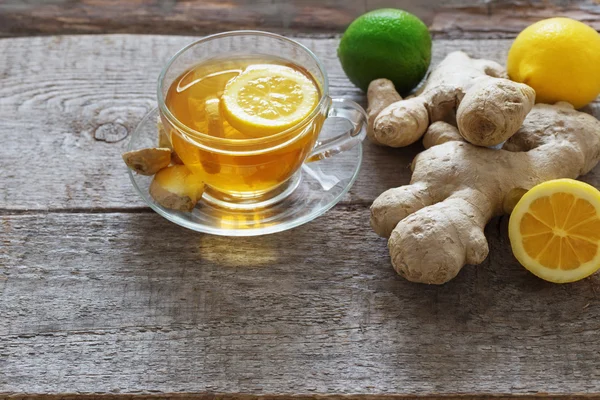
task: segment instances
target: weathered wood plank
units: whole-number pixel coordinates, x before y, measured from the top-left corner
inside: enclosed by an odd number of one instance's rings
[[[7,398],[11,400],[118,400],[213,400],[307,400],[486,400],[490,399],[497,400],[588,400],[600,398],[593,394],[554,394],[550,395],[546,393],[529,394],[514,396],[509,394],[497,395],[475,395],[471,394],[439,395],[434,394],[430,395],[379,394],[345,394],[341,395],[331,394],[246,394],[205,392],[203,393],[154,393],[118,394],[112,393],[92,394],[88,393],[72,394],[37,394],[31,395],[16,393],[10,393]]]
[[[434,14],[430,26],[430,31],[434,38],[512,38],[517,36],[519,32],[529,25],[542,19],[559,16],[572,18],[583,22],[600,31],[600,4],[596,1],[555,2],[541,1],[510,1],[486,2],[485,6],[476,6],[472,5],[455,7],[448,7],[437,10]]]
[[[0,393],[185,393],[222,392],[255,394],[270,393],[375,394],[398,393],[407,395],[448,394],[493,394],[578,393],[600,395],[600,275],[568,285],[551,285],[532,276],[513,259],[506,236],[506,218],[492,222],[486,231],[492,251],[483,266],[465,268],[456,279],[441,287],[420,286],[399,278],[390,267],[385,242],[370,231],[366,206],[339,207],[311,223],[283,234],[254,238],[227,238],[197,234],[182,229],[151,213],[25,213],[21,215],[2,215],[2,245],[0,256]]]
[[[191,35],[238,29],[258,29],[287,32],[320,32],[341,33],[354,18],[369,10],[386,7],[400,7],[415,14],[432,26],[432,33],[437,37],[513,37],[526,26],[540,19],[558,15],[572,17],[583,21],[600,30],[600,6],[593,0],[579,0],[566,2],[561,0],[540,1],[532,0],[528,1],[514,0],[492,2],[480,0],[403,0],[305,0],[283,1],[261,0],[159,1],[155,0],[115,1],[54,0],[50,2],[42,0],[23,1],[10,0],[0,3],[0,36],[12,36],[84,33],[142,33]]]
[[[100,133],[110,131],[118,139],[131,132],[145,113],[155,106],[155,82],[163,63],[177,50],[194,39],[188,37],[109,35],[105,36],[78,36],[6,39],[0,40],[0,127],[0,135],[3,145],[0,149],[0,209],[10,210],[113,209],[137,208],[143,206],[131,187],[120,155],[128,139],[108,143]],[[411,177],[407,166],[420,148],[419,144],[407,149],[387,149],[365,143],[363,169],[354,187],[344,199],[346,203],[369,203],[387,188],[407,183]],[[301,42],[312,48],[324,61],[330,77],[331,95],[350,98],[366,106],[364,96],[345,77],[336,56],[337,39],[305,39]],[[510,44],[510,40],[436,40],[434,44],[434,64],[450,51],[465,50],[474,55],[503,62]],[[596,168],[585,180],[600,187],[600,168]],[[595,103],[588,109],[600,118],[600,103]]]
[[[128,140],[107,143],[97,133],[105,129],[130,134],[147,111],[156,106],[156,80],[162,66],[171,55],[194,38],[184,37],[137,36],[116,36],[98,36],[6,39],[0,41],[0,52],[5,55],[0,61],[0,121],[0,136],[6,145],[0,152],[0,185],[4,188],[0,197],[0,208],[10,209],[103,208],[138,207],[143,205],[131,188],[120,156]],[[320,53],[331,74],[331,94],[363,101],[359,91],[350,84],[342,73],[334,51],[336,40],[307,40],[303,42]],[[400,156],[398,164],[390,164],[364,181],[371,191],[381,192],[391,183],[401,183],[407,174],[395,173],[409,164],[411,156]],[[370,201],[372,197],[368,190],[355,192],[349,199]],[[397,152],[382,149],[373,151],[392,162]],[[372,157],[365,164],[379,164],[383,159]]]
[[[491,399],[498,400],[598,400],[600,396],[593,394],[586,394],[582,393],[570,394],[565,393],[557,394],[542,393],[517,395],[505,394],[484,395],[470,394],[427,394],[423,395],[389,394],[322,394],[318,393],[288,394],[251,394],[204,392],[200,393],[139,393],[129,394],[101,393],[82,393],[72,394],[66,393],[54,394],[34,394],[8,393],[4,398],[8,400],[487,400]]]

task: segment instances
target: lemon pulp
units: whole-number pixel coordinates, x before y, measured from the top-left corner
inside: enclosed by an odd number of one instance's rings
[[[309,116],[316,106],[319,100],[319,92],[314,82],[299,71],[287,66],[267,64],[263,65],[251,65],[242,73],[229,81],[225,88],[222,99],[225,115],[229,124],[238,130],[256,137],[266,136],[283,131],[296,125]]]
[[[524,195],[513,211],[509,225],[509,235],[513,252],[520,263],[532,273],[546,280],[557,283],[570,282],[582,279],[597,271],[600,267],[600,192],[589,184],[569,179],[559,179],[539,184]]]

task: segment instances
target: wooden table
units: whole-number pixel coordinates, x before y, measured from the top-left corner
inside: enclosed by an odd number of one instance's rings
[[[23,398],[213,398],[246,398],[261,394],[268,398],[298,397],[361,398],[422,396],[454,398],[496,396],[600,397],[600,275],[569,285],[548,284],[527,273],[512,257],[507,237],[507,218],[494,219],[486,229],[491,254],[480,267],[467,266],[456,279],[443,286],[427,286],[404,281],[391,268],[385,241],[368,228],[368,206],[381,191],[409,182],[408,165],[421,146],[390,150],[365,143],[363,168],[354,187],[338,206],[313,222],[281,234],[251,238],[225,238],[194,233],[167,222],[145,206],[132,189],[120,156],[133,129],[147,111],[155,106],[155,81],[165,60],[194,37],[116,34],[89,36],[61,36],[5,38],[0,45],[0,397]],[[512,36],[527,24],[548,14],[564,13],[600,27],[600,5],[592,2],[553,2],[545,8],[536,3],[473,3],[469,6],[431,10],[420,6],[434,33],[434,64],[453,49],[503,62]],[[126,15],[124,3],[112,12],[125,15],[104,27],[89,2],[57,2],[38,7],[7,2],[0,5],[0,32],[4,36],[114,31],[175,33],[194,32],[172,29],[177,18],[189,28],[198,4],[142,1]],[[330,22],[335,32],[364,9],[364,2],[321,1],[318,11],[331,10],[327,16],[309,11],[299,3],[264,2],[267,14],[256,13],[236,24],[226,17],[222,26],[215,22],[227,9],[249,11],[249,2],[204,2],[204,28],[210,31],[236,27],[262,27],[285,31],[316,51],[329,70],[332,94],[366,103],[362,94],[344,77],[335,54],[338,36],[330,32],[314,34]],[[582,179],[600,187],[599,166]],[[161,6],[171,22],[154,27]],[[287,26],[272,15],[288,9]],[[586,108],[600,118],[599,101]],[[508,18],[511,5],[516,16]]]

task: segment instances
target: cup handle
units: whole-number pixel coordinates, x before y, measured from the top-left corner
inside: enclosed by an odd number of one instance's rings
[[[353,101],[344,99],[337,99],[333,98],[326,118],[343,118],[349,121],[353,126],[338,136],[321,141],[317,141],[312,153],[311,153],[305,162],[312,162],[321,160],[335,155],[352,148],[363,141],[366,135],[367,125],[367,115],[364,109],[358,104]]]

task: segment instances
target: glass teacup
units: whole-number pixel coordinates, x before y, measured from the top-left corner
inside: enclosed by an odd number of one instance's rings
[[[366,114],[360,105],[348,100],[330,98],[328,94],[328,78],[321,61],[307,48],[301,44],[279,35],[256,31],[235,31],[218,34],[201,39],[185,47],[172,57],[160,75],[158,83],[158,99],[160,116],[176,152],[187,167],[205,182],[206,190],[203,198],[208,202],[230,208],[251,208],[265,206],[281,200],[294,190],[300,179],[300,168],[305,163],[329,157],[351,148],[363,140],[366,132]],[[318,104],[306,118],[290,128],[265,137],[238,139],[211,136],[181,122],[174,114],[165,101],[168,90],[176,79],[196,65],[219,58],[235,58],[240,57],[276,57],[305,70],[318,87],[320,94]],[[322,129],[327,117],[341,117],[347,119],[352,125],[350,129],[333,137]]]

